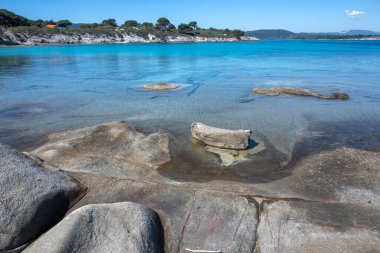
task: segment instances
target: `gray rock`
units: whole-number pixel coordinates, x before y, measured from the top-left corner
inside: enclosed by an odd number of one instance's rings
[[[8,251],[19,247],[31,241],[62,219],[70,207],[78,200],[82,197],[86,189],[77,182],[62,174],[49,171],[9,146],[0,145],[0,187],[1,191],[0,206],[0,251]]]
[[[203,123],[194,122],[191,126],[191,131],[193,138],[201,141],[211,146],[221,148],[239,150],[243,150],[248,148],[249,139],[251,132],[250,130],[230,130],[212,127],[202,124]]]
[[[169,138],[167,134],[161,133],[154,133],[147,136],[135,130],[132,126],[125,122],[121,121],[108,123],[66,132],[50,134],[47,143],[30,153],[33,155],[39,157],[67,171],[79,171],[118,177],[131,177],[131,172],[127,170],[146,170],[155,169],[160,165],[170,161],[169,148]]]
[[[233,194],[208,191],[201,191],[180,187],[180,185],[158,184],[150,182],[138,182],[124,179],[106,178],[100,175],[80,173],[73,173],[78,179],[83,180],[90,185],[91,191],[73,208],[78,208],[89,204],[120,201],[129,201],[138,202],[154,210],[160,217],[164,230],[166,243],[165,252],[185,252],[185,248],[196,250],[223,250],[223,252],[252,252],[256,241],[255,234],[257,226],[257,210],[255,202],[247,198]]]
[[[71,213],[59,223],[28,247],[24,252],[36,253],[45,252],[57,253],[72,252],[115,252],[148,253],[163,252],[163,233],[160,221],[155,213],[141,205],[135,203],[123,202],[123,203],[88,205],[78,209]]]
[[[192,206],[188,211],[183,229],[180,252],[184,252],[186,249],[197,250],[218,251],[226,253],[231,252],[252,252],[256,238],[256,229],[258,221],[256,204],[244,198],[226,194],[202,192],[196,192],[192,201]]]
[[[322,99],[333,100],[345,100],[349,99],[349,95],[346,93],[333,93],[330,95],[323,95],[319,93],[305,89],[290,87],[278,87],[269,89],[260,88],[256,88],[252,89],[252,92],[269,96],[278,96],[282,94],[285,94],[299,96],[314,97]]]
[[[380,215],[377,209],[354,205],[335,203],[305,202],[303,201],[276,201],[272,203],[263,203],[261,212],[257,246],[255,252],[266,253],[273,253],[288,252],[301,253],[305,252],[312,253],[327,253],[334,252],[338,253],[353,252],[378,252],[380,248],[380,239],[379,224],[372,221],[380,220]]]

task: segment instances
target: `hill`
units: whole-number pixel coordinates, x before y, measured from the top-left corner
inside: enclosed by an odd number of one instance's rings
[[[279,29],[259,29],[261,30],[247,31],[244,33],[248,36],[253,36],[259,39],[264,40],[278,40],[301,39],[357,39],[369,37],[373,37],[380,36],[380,32],[376,32],[367,30],[353,30],[341,32],[311,33],[295,33],[287,30]]]

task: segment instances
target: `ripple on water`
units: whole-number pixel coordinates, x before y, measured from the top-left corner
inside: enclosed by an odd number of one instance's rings
[[[47,112],[48,110],[46,105],[33,103],[26,103],[24,104],[19,104],[0,110],[0,118],[13,119],[25,118],[36,117]]]

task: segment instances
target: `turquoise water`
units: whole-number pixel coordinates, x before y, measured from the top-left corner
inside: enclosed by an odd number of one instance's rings
[[[122,119],[131,122],[139,129],[146,132],[161,130],[169,132],[175,140],[191,153],[190,123],[194,121],[200,121],[210,125],[226,128],[240,128],[251,129],[254,133],[253,137],[271,147],[276,161],[293,158],[296,145],[309,138],[316,141],[308,144],[318,146],[347,145],[372,148],[380,146],[380,41],[263,41],[244,43],[152,44],[86,45],[20,47],[0,47],[0,142],[26,149],[37,144],[46,133],[76,128],[103,122]],[[323,93],[348,92],[352,98],[348,101],[330,101],[289,96],[267,97],[251,93],[250,89],[256,87],[291,86],[309,88]],[[187,84],[182,90],[161,93],[141,90],[140,85],[155,82],[167,82]]]

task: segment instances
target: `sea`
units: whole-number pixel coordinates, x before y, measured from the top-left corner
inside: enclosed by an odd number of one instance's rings
[[[128,121],[138,130],[147,134],[159,131],[170,135],[173,161],[161,171],[178,180],[202,180],[207,177],[231,180],[265,181],[284,175],[284,171],[294,162],[310,154],[343,146],[380,151],[380,41],[320,40],[294,40],[290,41],[272,41],[217,43],[152,44],[61,45],[0,47],[0,143],[13,146],[23,151],[29,151],[44,143],[48,134],[119,120]],[[205,151],[203,146],[192,139],[190,130],[192,122],[200,122],[212,126],[229,129],[251,129],[254,146],[261,146],[260,152],[252,152],[247,159],[230,166],[222,166],[218,155]],[[350,100],[321,100],[316,98],[285,95],[270,97],[253,93],[252,88],[285,87],[295,87],[308,89],[325,94],[344,92],[349,94]],[[143,85],[158,82],[183,84],[178,90],[162,92],[144,90]]]

